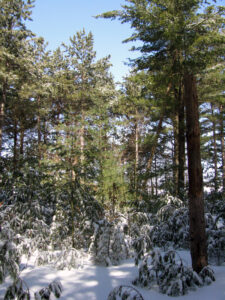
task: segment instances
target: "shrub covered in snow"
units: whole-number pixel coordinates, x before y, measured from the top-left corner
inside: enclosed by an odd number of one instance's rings
[[[58,251],[48,251],[38,252],[38,254],[36,260],[36,264],[39,265],[43,265],[50,264],[55,268],[59,270],[77,268],[79,268],[83,266],[83,253],[73,248],[68,248],[70,249],[66,249]]]
[[[206,222],[207,226],[206,231],[207,235],[208,251],[208,257],[210,262],[215,264],[220,265],[225,261],[225,221],[223,217],[219,215],[215,216],[214,216],[207,212],[206,217]]]
[[[128,258],[129,252],[129,248],[124,233],[124,229],[121,225],[114,222],[109,222],[106,218],[95,223],[95,230],[93,235],[91,239],[92,240],[89,248],[89,252],[91,255],[94,262],[98,264],[102,264],[107,266],[111,265],[118,264],[120,260]]]
[[[170,214],[166,209],[166,216],[163,215],[162,211],[158,212],[161,216],[158,222],[152,229],[150,235],[152,242],[155,246],[162,247],[165,249],[172,247],[177,248],[189,248],[189,224],[188,209],[184,207],[175,209],[170,210]]]
[[[144,300],[144,299],[141,294],[138,290],[131,286],[121,285],[122,286],[115,287],[110,293],[107,299],[108,300]]]
[[[22,299],[26,300],[30,300],[31,299],[31,295],[28,287],[25,281],[18,277],[13,283],[13,284],[8,287],[5,294],[4,299],[5,300],[12,300],[17,299],[22,300]],[[53,294],[56,298],[60,298],[60,297],[62,293],[62,286],[60,282],[58,281],[52,281],[54,282],[50,283],[47,287],[43,288],[39,291],[34,293],[34,296],[35,300],[47,300],[51,299],[51,294]]]
[[[135,264],[138,265],[140,259],[141,260],[144,256],[144,255],[152,249],[152,244],[150,236],[151,234],[152,226],[146,224],[146,225],[141,226],[141,227],[138,231],[138,228],[136,228],[138,234],[133,238],[132,247],[133,245],[134,251]]]
[[[57,198],[53,220],[51,224],[51,238],[53,250],[59,250],[62,244],[78,249],[84,248],[88,248],[90,244],[91,239],[90,239],[94,232],[94,228],[93,224],[103,217],[104,213],[102,208],[96,200],[96,199],[91,196],[88,189],[77,180],[75,180],[69,190],[66,189],[66,187],[59,192]],[[71,188],[73,196],[71,200]]]
[[[133,244],[136,250],[136,261],[149,251],[150,247],[146,247],[146,245],[155,246],[163,248],[166,250],[172,247],[176,249],[178,248],[189,249],[189,220],[188,209],[183,202],[176,198],[167,195],[161,200],[165,204],[161,207],[156,216],[152,218],[144,223],[144,218],[142,218],[141,227],[138,222],[131,224],[130,230],[133,240]],[[217,204],[217,209],[214,209],[214,214],[208,212],[205,214],[208,249],[208,254],[210,262],[221,264],[225,261],[225,222],[223,205],[216,202]]]
[[[61,282],[57,281],[54,281],[51,283],[46,287],[41,289],[40,291],[36,292],[35,293],[35,300],[40,300],[44,299],[47,300],[51,299],[51,294],[53,294],[56,298],[60,298],[61,294],[62,294],[62,290],[63,290]]]
[[[10,205],[6,205],[2,207],[0,213],[2,232],[11,229],[14,241],[17,245],[20,254],[25,254],[29,257],[36,249],[47,250],[48,246],[50,243],[50,231],[48,223],[50,217],[52,212],[53,211],[41,204],[41,201],[33,201],[32,203],[16,201]]]
[[[172,250],[167,252],[163,255],[157,250],[152,250],[150,254],[145,257],[140,265],[139,270],[139,276],[132,282],[136,285],[140,285],[144,287],[150,288],[154,285],[158,286],[160,292],[166,294],[170,296],[176,296],[183,295],[187,293],[189,289],[194,289],[197,287],[203,286],[205,284],[209,284],[215,280],[214,275],[212,270],[208,267],[202,270],[201,274],[198,274],[190,268],[184,265],[184,263],[177,253]]]
[[[138,212],[133,214],[129,215],[129,231],[131,236],[133,240],[133,245],[135,249],[136,255],[136,261],[137,261],[154,246],[161,247],[167,249],[171,247],[180,248],[189,248],[189,229],[188,210],[185,205],[184,202],[177,198],[169,195],[159,197],[158,201],[160,204],[160,208],[156,214]]]
[[[12,240],[5,240],[0,242],[0,283],[2,283],[9,274],[14,280],[18,277],[19,272],[19,268],[20,258],[16,245],[14,244]]]
[[[24,281],[20,278],[18,278],[18,279],[14,281],[12,285],[7,288],[4,298],[4,300],[22,299],[26,300],[30,300],[30,292],[28,287]]]

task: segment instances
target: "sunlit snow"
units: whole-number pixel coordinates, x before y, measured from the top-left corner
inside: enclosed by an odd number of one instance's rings
[[[21,273],[21,278],[28,284],[32,296],[37,291],[46,286],[54,280],[61,281],[63,288],[63,292],[60,298],[62,300],[107,300],[108,295],[113,288],[120,285],[131,285],[132,280],[138,275],[138,270],[134,263],[133,259],[129,259],[117,266],[106,267],[93,265],[90,260],[86,259],[84,263],[84,267],[79,269],[58,271],[49,266],[35,267],[33,263],[34,259],[32,260],[23,262],[26,267]],[[225,264],[222,266],[212,266],[213,270],[215,271],[216,281],[210,285],[199,288],[195,291],[191,291],[185,296],[176,297],[177,300],[225,300]],[[160,300],[168,300],[174,298],[163,294],[161,294],[155,289],[150,290],[138,287],[135,287],[142,295],[145,300],[151,300],[155,299]],[[178,251],[183,260],[190,265],[190,256],[188,251]],[[0,299],[2,299],[7,286],[11,281],[8,280],[0,286]],[[55,299],[53,296],[51,299]]]

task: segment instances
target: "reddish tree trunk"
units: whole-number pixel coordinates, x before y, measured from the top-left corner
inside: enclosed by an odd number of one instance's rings
[[[184,174],[185,168],[185,120],[184,105],[184,101],[181,89],[181,87],[180,85],[179,92],[178,102],[179,104],[179,114],[178,112],[179,118],[179,127],[178,132],[179,148],[178,152],[179,154],[178,161],[179,159],[178,168],[178,196],[179,194],[180,198],[183,198],[183,194],[185,186]]]
[[[173,182],[174,186],[173,191],[176,196],[179,194],[178,191],[179,183],[178,185],[179,175],[179,136],[179,117],[177,107],[176,107],[174,112],[173,125],[174,142],[173,153]]]
[[[189,210],[190,232],[190,244],[193,269],[198,273],[207,265],[207,252],[206,243],[205,224],[204,211],[203,188],[203,183],[200,150],[200,130],[199,121],[198,104],[196,82],[195,77],[191,74],[185,74],[184,79],[184,97],[186,108],[186,119],[187,123],[186,132],[187,137],[188,159],[189,194]]]

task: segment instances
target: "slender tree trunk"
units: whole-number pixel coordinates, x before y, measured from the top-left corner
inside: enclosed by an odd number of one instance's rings
[[[137,175],[138,171],[139,161],[139,132],[138,121],[136,118],[135,123],[135,158],[134,175],[134,186],[136,199],[137,201],[137,192],[138,188],[137,183],[138,179],[137,181],[138,173]],[[137,109],[136,111],[136,116],[137,114]]]
[[[190,244],[193,269],[198,273],[207,265],[207,252],[206,243],[205,224],[204,211],[203,188],[203,183],[200,150],[200,131],[199,120],[198,105],[196,81],[195,77],[191,74],[185,74],[184,79],[184,87],[186,111],[186,116],[187,126],[186,131],[187,137],[188,159],[189,190],[189,210],[190,232]]]
[[[40,107],[41,103],[40,105],[41,99],[39,95],[37,99],[38,107],[38,112],[37,121],[38,137],[38,158],[40,161],[41,157],[41,120],[40,111]]]
[[[162,111],[158,124],[157,129],[153,143],[150,154],[150,156],[147,163],[146,171],[150,171],[151,169],[152,164],[154,156],[158,143],[158,139],[162,129],[162,125],[164,117],[164,113]],[[168,95],[170,91],[172,86],[170,82],[167,88],[166,95]],[[146,187],[148,180],[148,179],[147,179],[144,184]]]
[[[156,196],[158,196],[158,183],[157,168],[157,159],[155,155],[155,182],[156,194],[155,192]]]
[[[173,161],[173,182],[174,188],[173,186],[173,191],[176,196],[178,195],[178,190],[179,168],[178,169],[179,161],[179,118],[177,109],[176,108],[173,120],[173,124],[174,142]]]
[[[154,188],[153,179],[151,176],[150,180],[151,184],[151,195],[154,196]]]
[[[5,108],[7,89],[7,84],[5,81],[3,84],[2,93],[2,97],[0,99],[0,157],[1,155],[2,150],[3,136],[3,130],[5,114]]]
[[[48,132],[47,127],[47,123],[48,122],[44,121],[44,136],[43,137],[44,141],[43,141],[46,146],[47,143],[47,138]]]
[[[225,153],[224,136],[224,123],[223,119],[224,120],[223,116],[224,112],[224,108],[222,104],[220,107],[220,134],[221,144],[222,160],[222,177],[223,191],[225,194]]]
[[[82,115],[81,123],[80,136],[80,151],[81,153],[80,158],[81,166],[83,166],[84,162],[84,145],[85,147],[84,134],[85,130],[84,125],[84,112],[83,109],[81,113]]]
[[[17,125],[18,127],[17,120],[14,120],[13,136],[13,142],[14,140],[13,149],[13,166],[14,172],[16,171],[17,167],[17,161],[18,159],[17,154],[17,150],[18,134],[18,130]]]
[[[212,120],[213,137],[213,145],[214,151],[213,155],[214,169],[214,188],[217,193],[218,190],[218,175],[217,156],[217,151],[216,134],[216,127],[214,115],[214,106],[215,105],[211,104]]]
[[[178,194],[181,199],[182,199],[184,195],[183,194],[185,186],[184,174],[185,170],[185,122],[184,103],[184,99],[182,93],[182,87],[180,83],[180,85],[178,95],[178,103],[179,107],[178,110],[179,110],[178,115],[179,120],[178,137],[178,151],[179,155],[178,160]]]
[[[24,152],[24,129],[22,126],[20,129],[20,155],[23,156]]]
[[[71,171],[71,192],[70,190],[71,195],[70,204],[71,220],[71,234],[72,246],[74,249],[76,245],[75,244],[75,205],[74,201],[75,203],[74,195],[73,178],[73,174]]]
[[[151,168],[155,152],[157,147],[159,135],[160,135],[162,129],[162,125],[164,116],[163,113],[161,116],[158,124],[156,133],[153,143],[150,154],[150,156],[147,163],[147,169],[150,170],[151,170]]]

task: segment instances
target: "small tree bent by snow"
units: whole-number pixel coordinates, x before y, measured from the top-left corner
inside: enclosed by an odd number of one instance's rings
[[[54,281],[51,283],[46,287],[42,289],[34,294],[35,296],[35,300],[40,300],[44,299],[47,300],[51,299],[51,294],[53,294],[56,298],[60,298],[60,297],[62,293],[62,289],[63,291],[62,285],[60,281]]]
[[[30,300],[31,298],[30,292],[28,287],[25,281],[18,277],[18,279],[13,282],[13,284],[8,287],[5,294],[4,299],[5,300],[17,300],[15,299],[24,300]],[[51,299],[51,294],[53,294],[56,298],[60,298],[63,289],[60,281],[54,281],[47,286],[48,287],[43,288],[39,291],[34,293],[34,296],[35,300],[47,300]]]
[[[152,288],[153,285],[157,285],[160,292],[166,294],[170,296],[178,296],[186,294],[190,290],[204,285],[209,284],[213,281],[215,281],[214,272],[208,267],[203,268],[201,272],[198,274],[191,268],[185,266],[182,260],[176,252],[172,250],[167,252],[163,255],[157,250],[152,250],[150,254],[145,257],[140,265],[139,270],[139,276],[133,282],[133,284],[142,286],[143,287]]]
[[[7,288],[4,298],[4,300],[22,299],[26,300],[30,300],[30,294],[29,289],[25,282],[20,278],[18,278],[18,279],[14,281],[12,285]]]
[[[107,299],[108,300],[144,300],[144,299],[141,294],[138,290],[131,286],[121,285],[122,286],[115,287],[110,293]]]
[[[16,246],[12,240],[10,239],[11,240],[6,240],[0,241],[0,283],[4,282],[5,279],[9,274],[14,281],[18,277],[19,271],[20,258],[19,253]]]
[[[110,222],[105,219],[95,222],[95,229],[89,249],[89,253],[91,254],[93,260],[96,264],[100,264],[108,266],[118,264],[120,260],[126,259],[129,254],[128,246],[125,239],[123,230],[119,225],[114,223],[115,222]]]

